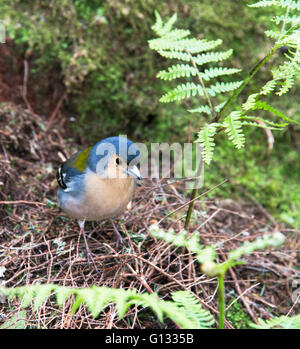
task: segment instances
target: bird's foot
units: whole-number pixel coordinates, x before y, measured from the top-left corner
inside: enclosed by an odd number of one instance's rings
[[[80,228],[80,234],[82,234],[84,238],[84,240],[86,251],[86,255],[89,267],[90,269],[91,267],[91,262],[92,262],[97,273],[100,273],[95,262],[92,254],[88,244],[84,228],[84,221],[83,224],[80,224],[79,222]]]
[[[118,249],[121,242],[121,244],[123,243],[123,239],[117,228],[112,219],[110,219],[110,221],[113,227],[114,232],[117,238],[116,244],[116,248]]]

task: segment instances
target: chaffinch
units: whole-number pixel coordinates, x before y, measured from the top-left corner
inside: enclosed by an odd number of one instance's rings
[[[96,269],[97,269],[88,246],[84,230],[84,225],[85,221],[109,219],[117,236],[117,244],[123,240],[111,218],[120,215],[131,201],[134,190],[136,180],[141,180],[141,176],[138,167],[140,159],[140,151],[136,145],[125,137],[119,136],[117,137],[111,137],[101,140],[93,146],[78,152],[72,156],[58,168],[57,175],[57,180],[59,185],[58,194],[58,202],[61,208],[70,216],[77,219],[80,227],[80,233],[83,233],[89,263],[91,258]]]

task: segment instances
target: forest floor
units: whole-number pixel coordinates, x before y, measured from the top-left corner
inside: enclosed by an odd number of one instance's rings
[[[184,193],[183,182],[147,180],[135,192],[132,208],[116,221],[125,242],[117,249],[112,228],[107,222],[87,223],[88,241],[100,274],[88,265],[85,253],[85,247],[76,222],[65,216],[56,205],[57,184],[56,179],[56,169],[62,161],[81,148],[64,134],[62,125],[56,122],[48,126],[44,118],[11,103],[2,103],[0,110],[0,269],[0,281],[3,286],[12,287],[30,284],[52,283],[73,287],[107,286],[117,288],[135,288],[140,292],[157,292],[161,298],[168,299],[171,292],[178,290],[191,290],[205,308],[217,317],[218,311],[216,295],[217,280],[204,275],[193,254],[149,236],[148,226],[159,221],[162,228],[172,228],[178,232],[183,228],[188,199]],[[261,205],[222,199],[208,199],[204,196],[196,202],[190,228],[190,232],[198,230],[202,245],[218,244],[218,262],[225,261],[228,252],[246,241],[251,241],[260,236],[280,231],[286,236],[286,242],[281,248],[256,252],[246,258],[246,263],[233,268],[228,272],[225,284],[228,319],[225,324],[227,328],[243,327],[235,321],[241,313],[235,306],[239,303],[250,321],[257,322],[258,318],[268,319],[273,316],[285,314],[294,315],[299,312],[299,305],[292,301],[292,281],[300,279],[299,262],[300,235],[292,229],[288,229],[275,221]],[[60,310],[51,297],[36,313],[30,306],[26,310],[26,328],[176,328],[171,321],[160,323],[150,311],[137,306],[131,307],[123,319],[118,320],[114,305],[108,305],[97,319],[93,319],[85,306],[81,306],[75,314],[71,316],[71,297]],[[17,299],[0,302],[0,325],[19,311],[21,307]]]

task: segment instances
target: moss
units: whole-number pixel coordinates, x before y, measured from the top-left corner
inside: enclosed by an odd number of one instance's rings
[[[249,328],[249,324],[251,321],[250,317],[243,311],[241,303],[237,301],[227,310],[226,315],[226,319],[237,329],[247,329]]]

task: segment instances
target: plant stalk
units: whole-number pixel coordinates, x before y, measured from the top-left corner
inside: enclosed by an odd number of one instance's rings
[[[276,44],[269,53],[262,59],[256,63],[240,87],[234,91],[234,92],[217,115],[216,114],[215,122],[222,122],[225,117],[226,117],[226,113],[227,111],[232,105],[240,94],[242,92],[249,82],[259,70],[274,54],[278,48]]]
[[[192,192],[191,199],[188,209],[185,222],[184,228],[187,232],[189,227],[191,216],[193,211],[195,199],[197,196],[198,192],[198,188],[199,178],[200,176],[203,163],[203,158],[201,155],[201,160],[198,167],[197,172],[195,186]],[[216,115],[212,102],[206,89],[203,80],[195,62],[191,54],[186,50],[190,57],[191,62],[193,66],[196,70],[196,73],[199,81],[201,85],[205,96],[208,102],[211,112],[212,119],[216,119]]]
[[[224,275],[222,272],[222,274],[218,276],[218,294],[219,312],[219,329],[224,329],[225,311],[225,296],[224,279]]]

